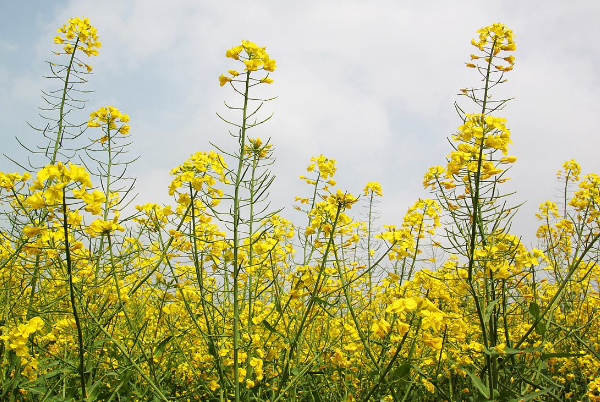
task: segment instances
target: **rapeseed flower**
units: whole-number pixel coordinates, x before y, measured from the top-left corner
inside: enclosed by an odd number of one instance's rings
[[[125,123],[129,122],[129,116],[123,113],[113,106],[108,106],[106,107],[102,107],[90,114],[90,119],[88,122],[88,127],[100,127],[104,125],[110,130],[117,129],[117,123]],[[123,124],[118,128],[117,132],[125,135],[129,133],[130,127],[128,124]],[[107,138],[106,136],[101,139],[101,142],[105,142]]]
[[[242,40],[242,44],[234,47],[226,51],[226,57],[229,58],[240,61],[244,64],[244,70],[249,74],[261,70],[265,71],[269,73],[274,71],[276,67],[276,63],[274,59],[271,59],[265,47],[260,47],[253,42],[246,40]],[[219,76],[219,82],[220,86],[224,86],[226,84],[235,80],[240,74],[237,70],[230,69],[228,72],[232,77],[228,77],[224,75]],[[256,81],[259,83],[265,83],[270,84],[274,81],[268,75]]]
[[[60,34],[54,38],[54,43],[63,45],[64,43],[63,50],[69,55],[78,49],[85,53],[89,57],[98,55],[98,51],[97,49],[101,47],[101,42],[99,41],[96,28],[92,26],[88,18],[82,18],[70,18],[67,23],[61,27],[56,31]],[[91,67],[86,65],[88,72],[91,71]]]

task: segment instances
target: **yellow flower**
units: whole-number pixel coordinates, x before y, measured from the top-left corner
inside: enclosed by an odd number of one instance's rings
[[[514,64],[515,57],[513,55],[509,55],[511,56],[505,57],[503,59],[511,64],[511,65]]]
[[[402,313],[406,311],[413,311],[417,309],[418,303],[416,299],[412,298],[401,298],[396,300],[390,305],[386,309],[386,313]]]
[[[404,336],[409,330],[410,329],[410,325],[401,321],[398,320],[396,326],[396,330],[400,336]]]
[[[331,204],[337,205],[341,208],[346,209],[350,209],[352,205],[358,201],[358,198],[349,193],[344,192],[338,188],[336,194],[330,196],[327,201]]]
[[[382,191],[381,186],[379,182],[368,182],[363,190],[365,196],[366,196],[370,193],[371,193],[375,195],[382,196]]]
[[[25,203],[31,207],[31,208],[36,209],[43,208],[45,205],[45,201],[42,196],[42,193],[38,191],[25,199]]]
[[[432,349],[441,350],[442,348],[443,342],[442,338],[438,337],[434,337],[436,338],[429,338],[424,340],[424,344],[432,348]]]
[[[472,39],[470,43],[485,54],[481,56],[471,54],[471,61],[481,59],[485,60],[485,65],[479,66],[481,68],[487,68],[491,59],[496,56],[502,51],[511,51],[516,50],[516,46],[514,42],[514,36],[511,30],[499,23],[495,23],[491,25],[478,30],[479,36],[479,40]],[[515,59],[513,55],[502,57],[501,58],[509,63],[509,66],[505,66],[494,64],[493,65],[498,71],[507,72],[513,69]],[[466,67],[475,68],[478,65],[471,63],[466,63]]]
[[[86,211],[90,212],[95,215],[99,215],[101,211],[101,204],[105,202],[106,198],[105,194],[99,190],[94,190],[91,194],[86,192],[81,195],[82,200],[87,204],[85,208]]]
[[[273,72],[276,67],[276,61],[270,58],[265,47],[260,47],[253,42],[246,40],[242,40],[242,44],[234,47],[226,51],[226,57],[238,60],[244,63],[245,69],[244,71],[251,72],[257,71],[262,66],[263,71]],[[231,78],[221,75],[219,78],[220,86],[224,86],[226,83],[231,81]],[[273,80],[267,76],[257,80],[260,82],[269,84],[273,82]],[[239,72],[236,70],[228,70],[228,73],[234,78],[238,76]]]
[[[40,227],[25,226],[23,229],[23,233],[28,237],[30,238],[35,236],[40,233],[43,229],[44,228]]]
[[[227,77],[223,75],[219,76],[219,82],[221,87],[223,87],[226,83],[231,81],[231,78]]]
[[[102,219],[96,219],[86,228],[86,232],[93,237],[103,234],[108,234],[117,230],[122,231],[126,229],[116,222],[116,218],[112,221],[106,221]]]
[[[108,140],[109,130],[114,130],[124,135],[128,134],[130,130],[130,126],[126,124],[121,125],[117,130],[117,123],[127,123],[130,119],[129,115],[123,113],[113,106],[109,106],[105,107],[102,107],[90,114],[90,119],[87,125],[89,127],[97,127],[106,126],[105,133],[108,133],[99,139],[102,144]]]
[[[264,61],[264,70],[271,72],[272,72],[275,70],[276,66],[276,61],[272,59],[267,59],[269,60]]]
[[[424,386],[428,392],[433,393],[435,393],[435,386],[429,381],[423,378],[421,381]]]
[[[509,156],[507,157],[503,157],[500,159],[500,163],[513,163],[518,159],[514,156]]]
[[[390,331],[391,327],[390,323],[384,319],[379,319],[381,320],[375,321],[372,325],[371,330],[376,336],[380,338],[384,338]]]
[[[54,43],[59,44],[65,43],[63,48],[66,53],[70,54],[79,49],[89,57],[94,55],[98,55],[97,49],[101,47],[101,42],[99,41],[96,28],[91,25],[88,18],[80,18],[70,18],[67,23],[56,31],[60,34],[64,34],[64,38],[60,35],[54,36]],[[86,65],[88,72],[91,71],[91,67]]]
[[[226,51],[226,57],[236,59],[234,60],[239,60],[239,53],[243,50],[243,46],[239,45],[237,46],[232,48]]]
[[[246,66],[246,71],[256,71],[263,63],[263,61],[259,59],[251,59],[249,60],[243,60],[243,62]]]

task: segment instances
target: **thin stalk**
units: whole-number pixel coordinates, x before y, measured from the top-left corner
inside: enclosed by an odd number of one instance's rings
[[[233,245],[234,262],[233,283],[233,300],[234,314],[233,319],[234,353],[234,388],[235,402],[240,402],[239,365],[240,322],[239,289],[238,277],[241,270],[239,261],[240,235],[240,216],[241,212],[240,201],[240,191],[242,174],[242,170],[244,163],[244,149],[246,137],[246,126],[248,99],[250,76],[250,70],[246,74],[244,98],[243,115],[240,143],[240,151],[237,170],[235,178],[234,199],[234,207],[233,234],[234,238]]]
[[[473,206],[472,210],[469,257],[468,268],[468,281],[471,289],[482,331],[484,346],[489,349],[488,338],[486,332],[486,327],[478,296],[473,283],[473,272],[475,260],[474,254],[475,252],[475,244],[477,236],[477,229],[480,217],[479,215],[480,209],[480,183],[485,137],[485,118],[492,62],[496,42],[494,41],[491,48],[485,79],[485,84],[481,115],[483,134],[479,146],[479,152],[477,164],[477,170],[474,176],[474,193],[472,199]],[[492,362],[490,356],[486,355],[485,357],[488,374],[488,380],[490,388],[490,395],[493,395],[493,383]],[[479,233],[482,238],[484,233]]]
[[[76,52],[79,41],[79,37],[77,37],[69,62],[67,69],[62,96],[59,113],[57,136],[55,141],[53,153],[52,158],[50,164],[55,164],[58,151],[61,142],[63,131],[64,105],[65,105],[66,97],[68,91],[69,79],[74,59],[75,52]]]
[[[69,287],[70,301],[75,322],[77,331],[78,344],[79,366],[80,386],[81,384],[82,399],[86,399],[86,390],[84,374],[84,361],[83,338],[80,319],[78,313],[75,300],[71,257],[70,252],[68,222],[67,223],[68,215],[66,204],[66,188],[63,186],[62,193],[63,224],[64,234],[64,240],[66,256],[66,264]]]

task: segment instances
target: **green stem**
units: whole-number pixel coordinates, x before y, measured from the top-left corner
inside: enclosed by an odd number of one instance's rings
[[[488,60],[486,75],[481,117],[481,121],[483,133],[479,147],[479,152],[477,164],[477,170],[474,176],[474,189],[469,189],[473,192],[472,203],[473,207],[472,210],[469,257],[468,266],[468,281],[474,300],[482,332],[484,347],[489,348],[489,342],[485,322],[480,303],[473,281],[473,272],[475,261],[474,255],[476,243],[478,223],[480,219],[480,181],[484,147],[485,141],[485,116],[487,105],[487,101],[492,63],[496,42],[494,41],[491,48]],[[488,378],[491,395],[493,391],[493,379],[492,360],[487,354],[485,357],[488,374]],[[485,234],[481,231],[480,235],[483,239]]]
[[[240,217],[241,213],[240,200],[240,193],[242,169],[244,164],[244,149],[246,137],[246,125],[249,87],[250,77],[250,71],[247,71],[245,85],[243,113],[243,118],[241,130],[240,147],[240,151],[237,170],[235,178],[234,199],[233,241],[234,266],[233,277],[233,302],[234,314],[233,318],[234,364],[234,388],[235,402],[240,402],[239,367],[240,320],[239,291],[238,277],[241,270],[239,259],[240,237]]]
[[[82,400],[86,398],[86,392],[84,372],[84,358],[83,337],[80,320],[76,306],[74,291],[72,264],[70,252],[68,222],[67,223],[68,215],[66,201],[66,188],[63,188],[62,195],[63,222],[65,250],[66,254],[66,266],[69,285],[70,301],[75,322],[77,330],[79,362],[79,373],[82,396]]]
[[[77,37],[69,62],[67,69],[62,96],[59,113],[57,136],[55,141],[53,153],[52,158],[50,164],[52,165],[56,163],[57,154],[59,149],[62,137],[63,129],[64,107],[68,90],[69,80],[71,72],[75,54],[79,41],[79,37]]]

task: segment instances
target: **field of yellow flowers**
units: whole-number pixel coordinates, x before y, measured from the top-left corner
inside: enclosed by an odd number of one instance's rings
[[[144,204],[123,216],[135,186],[126,174],[130,116],[113,106],[99,107],[85,123],[68,120],[69,111],[86,106],[78,99],[92,67],[85,62],[101,48],[97,33],[87,18],[72,18],[57,31],[55,55],[64,62],[50,64],[51,74],[61,84],[46,96],[48,125],[39,144],[48,162],[36,170],[0,174],[1,227],[0,254],[0,401],[600,401],[599,259],[600,215],[600,175],[581,176],[579,165],[571,159],[558,173],[565,196],[539,205],[538,249],[527,249],[509,229],[518,209],[503,190],[507,170],[517,159],[510,155],[511,136],[507,121],[498,114],[507,101],[491,98],[491,92],[513,71],[516,46],[512,31],[498,22],[478,30],[468,67],[479,77],[478,86],[460,90],[473,103],[470,111],[459,110],[459,121],[444,163],[426,171],[422,182],[432,198],[416,200],[399,224],[376,229],[377,204],[383,193],[379,183],[367,182],[361,195],[335,188],[336,160],[321,155],[311,159],[305,173],[306,193],[297,197],[294,207],[306,214],[305,226],[295,225],[270,207],[268,198],[274,149],[271,143],[252,135],[264,122],[258,112],[269,100],[254,97],[255,86],[272,84],[277,62],[262,47],[245,40],[225,53],[239,67],[219,76],[219,84],[236,92],[239,102],[229,105],[230,143],[209,152],[197,152],[170,172],[172,205]],[[370,211],[364,219],[352,215],[352,207],[361,203]],[[73,146],[85,131],[92,139],[83,146]]]

